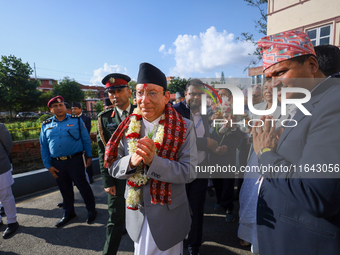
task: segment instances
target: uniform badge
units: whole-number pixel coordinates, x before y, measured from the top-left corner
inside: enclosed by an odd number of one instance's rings
[[[109,80],[110,83],[113,84],[115,83],[115,78],[111,77]]]
[[[111,123],[107,124],[107,129],[110,130],[115,130],[116,129],[118,125],[115,123]]]
[[[61,101],[61,99],[59,98],[57,98],[57,102],[60,103]]]
[[[71,127],[75,125],[72,124],[67,124],[66,127]]]
[[[53,127],[49,127],[49,128],[46,129],[48,130],[53,129]]]

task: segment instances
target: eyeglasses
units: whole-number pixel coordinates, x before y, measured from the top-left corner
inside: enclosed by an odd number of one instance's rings
[[[150,91],[146,91],[146,95],[150,98],[153,99],[158,98],[156,97],[160,94],[163,94],[164,96],[165,91],[159,92]],[[134,93],[137,99],[138,97],[139,99],[144,97],[145,94],[144,91],[136,91],[138,92],[134,92]]]

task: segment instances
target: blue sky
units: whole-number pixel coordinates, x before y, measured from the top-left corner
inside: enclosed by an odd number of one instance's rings
[[[211,78],[219,77],[223,70],[225,77],[242,78],[247,77],[243,70],[252,57],[247,54],[253,52],[253,45],[235,40],[242,32],[254,32],[256,40],[262,37],[254,31],[254,20],[259,19],[259,12],[255,8],[248,6],[244,0],[178,1],[156,1],[146,0],[142,1],[88,0],[60,0],[56,1],[36,0],[7,1],[1,0],[0,21],[2,28],[0,43],[0,55],[13,55],[29,63],[32,68],[35,62],[38,77],[51,78],[59,80],[66,76],[74,79],[83,85],[99,85],[102,78],[110,72],[120,72],[129,75],[132,79],[136,79],[140,62],[148,62],[158,67],[168,76]]]

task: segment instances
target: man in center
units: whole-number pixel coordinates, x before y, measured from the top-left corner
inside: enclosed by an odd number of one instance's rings
[[[106,147],[105,156],[105,164],[109,169],[109,174],[116,178],[127,179],[126,192],[126,228],[135,246],[135,254],[183,254],[183,248],[182,241],[189,233],[191,222],[189,206],[184,185],[194,180],[196,175],[194,168],[197,162],[196,138],[193,123],[176,112],[169,102],[170,93],[167,89],[166,77],[158,68],[148,63],[141,63],[139,71],[136,89],[137,107],[133,114],[123,121],[111,138]]]

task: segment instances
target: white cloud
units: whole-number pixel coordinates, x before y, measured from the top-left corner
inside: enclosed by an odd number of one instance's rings
[[[127,74],[127,68],[124,67],[119,65],[110,65],[106,63],[105,62],[104,66],[98,69],[94,70],[94,74],[90,81],[93,85],[102,85],[101,81],[107,74],[112,73],[118,73]]]
[[[165,46],[166,45],[162,44],[159,49],[159,53],[160,52],[164,51],[165,47]]]
[[[166,52],[165,48],[165,44],[162,44],[159,49],[159,52],[163,53],[164,55],[168,55],[173,53],[173,51],[170,47]]]
[[[218,32],[215,27],[212,26],[204,32],[199,35],[179,35],[173,44],[176,48],[172,49],[166,50],[164,44],[160,47],[161,51],[164,55],[173,53],[175,57],[176,66],[170,70],[170,75],[178,76],[187,75],[194,72],[203,73],[214,71],[216,69],[220,69],[236,65],[246,66],[252,57],[247,54],[249,53],[253,53],[255,46],[249,42],[236,41],[234,34],[226,32],[224,29],[223,32]]]

